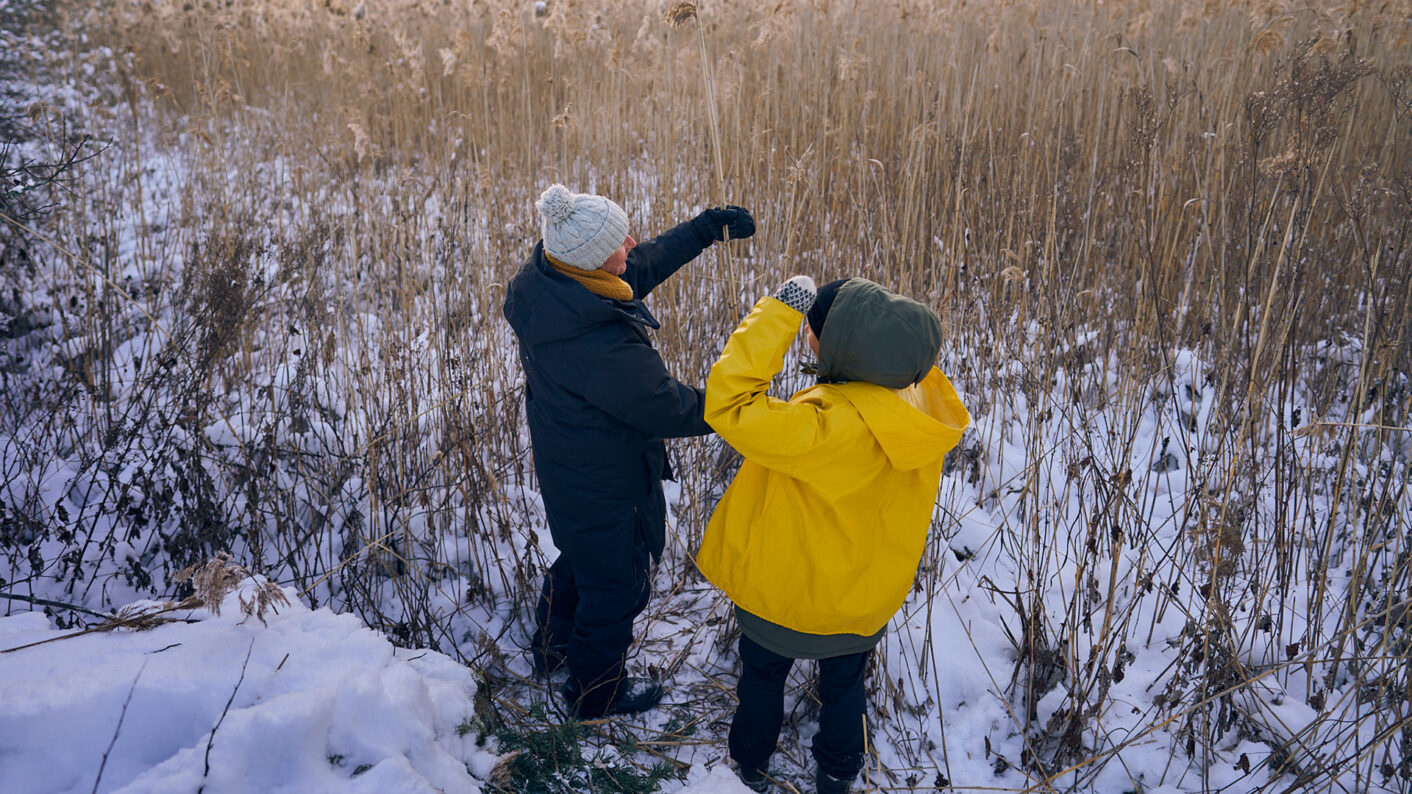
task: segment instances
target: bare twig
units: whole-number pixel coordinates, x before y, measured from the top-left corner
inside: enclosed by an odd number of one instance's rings
[[[174,619],[162,618],[165,614],[176,611],[197,609],[204,605],[199,599],[189,598],[179,602],[165,604],[155,610],[128,615],[119,615],[104,623],[78,631],[6,649],[0,650],[0,653],[10,653],[45,644],[84,635],[109,631],[122,628],[146,629]]]
[[[204,790],[205,782],[210,770],[210,757],[216,733],[225,719],[232,704],[244,680],[250,657],[253,652],[254,638],[252,638],[242,665],[240,675],[226,703],[221,715],[213,727],[209,736],[204,758],[204,764],[202,784],[198,789],[198,794]]]
[[[44,606],[75,611],[101,618],[110,619],[115,617],[115,613],[103,614],[82,606],[42,598],[12,593],[0,593],[0,598],[28,603],[39,606]]]
[[[96,794],[109,756],[115,744],[123,724],[128,707],[131,701],[136,687],[148,661],[144,660],[132,683],[125,699],[111,740],[102,757],[92,791]]]

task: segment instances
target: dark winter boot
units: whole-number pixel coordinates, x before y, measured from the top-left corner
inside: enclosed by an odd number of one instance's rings
[[[848,794],[853,779],[843,779],[834,777],[821,769],[816,769],[816,789],[819,794]]]
[[[626,676],[619,682],[615,693],[606,703],[601,700],[584,696],[576,679],[571,675],[561,691],[573,715],[580,720],[595,719],[610,715],[624,715],[640,713],[655,707],[662,699],[665,690],[657,679]]]
[[[664,688],[658,680],[651,678],[625,677],[610,712],[616,714],[634,714],[643,712],[655,707],[661,700],[664,694]]]
[[[738,770],[740,779],[744,783],[746,787],[755,792],[770,792],[774,791],[772,783],[761,770],[741,768]]]

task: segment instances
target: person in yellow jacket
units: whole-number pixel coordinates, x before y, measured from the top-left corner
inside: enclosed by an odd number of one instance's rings
[[[930,309],[864,278],[844,279],[816,288],[809,276],[795,276],[757,304],[732,335],[708,377],[704,418],[745,460],[714,511],[696,558],[701,572],[734,602],[741,631],[739,697],[728,744],[743,781],[755,791],[771,790],[767,769],[782,726],[784,683],[795,658],[819,659],[820,728],[812,743],[819,792],[845,793],[864,764],[864,674],[868,657],[913,584],[934,510],[944,456],[955,446],[971,418],[948,379],[934,365],[942,343],[941,323]],[[818,359],[818,383],[783,401],[766,393],[805,317],[807,338]]]

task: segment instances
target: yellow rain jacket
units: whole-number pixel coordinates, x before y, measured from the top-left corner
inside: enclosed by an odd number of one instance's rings
[[[872,635],[880,631],[901,606],[913,582],[931,520],[945,454],[956,445],[970,417],[947,377],[932,365],[940,338],[940,325],[916,384],[896,390],[862,380],[821,384],[799,391],[787,403],[766,393],[800,327],[801,313],[774,298],[763,298],[732,335],[709,376],[705,402],[705,420],[746,459],[710,519],[696,560],[702,573],[741,608],[772,623],[803,633]],[[867,288],[838,293],[825,325],[820,356],[821,372],[872,345],[877,355],[861,355],[864,362],[895,357],[899,324],[887,325],[888,335],[867,327],[882,303],[907,301],[936,323],[930,312],[860,278]]]

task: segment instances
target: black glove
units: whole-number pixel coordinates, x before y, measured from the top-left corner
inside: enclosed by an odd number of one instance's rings
[[[727,229],[731,240],[751,237],[755,232],[755,222],[749,212],[744,208],[732,205],[722,208],[708,208],[692,220],[693,227],[705,242],[724,240],[723,226]]]

